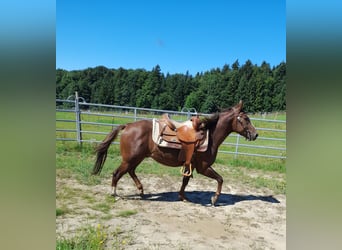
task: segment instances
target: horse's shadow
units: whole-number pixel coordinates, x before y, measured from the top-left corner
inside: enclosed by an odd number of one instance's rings
[[[247,195],[238,195],[221,193],[218,200],[214,206],[224,206],[233,205],[236,203],[243,201],[251,201],[258,200],[271,203],[279,203],[281,202],[272,196]],[[185,192],[186,197],[188,201],[195,204],[199,204],[205,206],[211,205],[211,198],[214,194],[213,192],[205,191],[194,191],[190,192]],[[144,195],[143,200],[150,201],[175,202],[179,202],[178,196],[178,192],[162,192],[158,193],[146,194]],[[135,199],[138,197],[135,195],[124,196],[124,199]]]

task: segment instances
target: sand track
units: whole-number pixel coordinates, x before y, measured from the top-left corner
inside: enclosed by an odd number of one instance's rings
[[[191,179],[186,190],[187,202],[178,201],[178,193],[181,183],[181,178],[165,176],[143,175],[139,176],[144,186],[145,194],[144,200],[137,195],[137,191],[130,177],[126,175],[120,180],[117,191],[123,198],[115,202],[110,202],[109,194],[110,190],[110,179],[107,179],[100,184],[95,186],[84,185],[71,178],[62,178],[57,176],[56,189],[56,207],[62,207],[67,208],[69,212],[56,218],[56,229],[57,237],[72,237],[81,226],[90,225],[95,227],[100,224],[104,226],[111,233],[119,228],[122,232],[121,239],[124,249],[286,249],[286,195],[272,195],[272,191],[247,187],[239,183],[224,182],[221,195],[215,207],[210,206],[210,199],[216,189],[216,182],[207,178],[197,178]],[[102,211],[94,206],[101,203],[110,204],[110,211]],[[119,212],[128,210],[138,212],[128,217],[118,217]],[[110,233],[106,245],[108,249],[113,249],[113,240]]]

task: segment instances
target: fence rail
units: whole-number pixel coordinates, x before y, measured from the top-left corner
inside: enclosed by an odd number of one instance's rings
[[[87,103],[80,96],[79,98],[76,92],[75,96],[71,96],[66,100],[56,99],[56,141],[74,141],[80,144],[84,142],[90,143],[101,142],[105,136],[110,132],[109,127],[113,128],[121,124],[144,119],[151,119],[160,117],[164,113],[171,114],[172,118],[178,121],[184,121],[197,114],[196,110],[192,109],[182,109],[182,111],[176,111],[152,109],[123,106]],[[255,157],[262,157],[280,159],[286,159],[286,121],[278,120],[256,118],[250,117],[258,132],[259,136],[257,140],[253,142],[246,141],[246,144],[239,141],[244,138],[234,132],[223,142],[218,151],[219,154],[233,154],[236,158],[240,155]],[[118,144],[118,142],[113,142],[113,144]]]

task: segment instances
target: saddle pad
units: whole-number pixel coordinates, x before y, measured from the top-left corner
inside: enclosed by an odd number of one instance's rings
[[[154,118],[152,121],[153,125],[152,132],[152,138],[153,140],[158,146],[163,147],[173,148],[177,149],[181,149],[182,147],[178,140],[177,141],[175,137],[175,142],[170,142],[163,140],[163,139],[160,135],[160,125],[158,120]],[[197,151],[202,152],[206,151],[208,146],[209,130],[208,131],[207,129],[206,134],[207,132],[205,140],[196,150]]]

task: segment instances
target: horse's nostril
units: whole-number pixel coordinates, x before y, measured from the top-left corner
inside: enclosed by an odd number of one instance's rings
[[[258,133],[256,133],[255,139],[257,139],[258,135]]]

